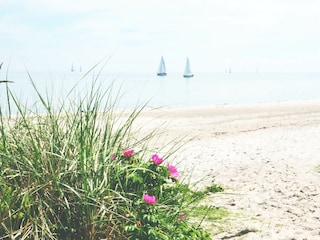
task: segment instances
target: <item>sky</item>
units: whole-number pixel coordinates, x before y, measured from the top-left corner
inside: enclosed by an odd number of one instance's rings
[[[186,57],[190,58],[192,72],[223,72],[231,67],[234,72],[320,72],[320,0],[314,0],[119,0],[54,0],[0,0],[0,63],[3,62],[3,69],[15,70],[20,69],[52,71],[60,70],[69,71],[73,63],[75,68],[89,69],[102,60],[109,59],[105,69],[114,72],[145,72],[152,73],[157,71],[161,55],[165,59],[167,72],[183,72]]]

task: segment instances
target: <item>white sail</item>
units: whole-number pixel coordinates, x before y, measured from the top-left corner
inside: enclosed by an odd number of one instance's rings
[[[161,56],[160,64],[158,70],[157,75],[160,76],[165,76],[167,75],[166,70],[165,64],[163,56]]]
[[[184,72],[183,76],[186,77],[193,77],[194,76],[191,71],[189,59],[187,58]]]

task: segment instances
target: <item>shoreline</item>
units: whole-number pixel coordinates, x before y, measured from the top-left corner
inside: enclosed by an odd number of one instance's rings
[[[184,173],[191,174],[191,183],[199,182],[200,186],[208,186],[213,182],[224,187],[226,191],[221,193],[210,195],[206,201],[208,205],[225,208],[238,216],[221,223],[212,223],[212,229],[213,239],[320,239],[320,206],[316,203],[320,203],[320,173],[316,170],[316,166],[320,165],[320,101],[301,101],[297,102],[288,102],[253,104],[224,105],[196,108],[170,108],[153,110],[149,109],[143,111],[137,120],[148,129],[156,128],[165,121],[166,136],[159,142],[164,143],[184,135],[182,148],[175,154],[173,159]],[[217,234],[217,225],[223,228],[225,232]]]

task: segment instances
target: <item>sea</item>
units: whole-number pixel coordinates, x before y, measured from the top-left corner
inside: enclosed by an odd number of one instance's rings
[[[112,101],[116,103],[115,108],[124,109],[132,109],[143,105],[156,108],[163,107],[191,107],[232,104],[255,103],[265,103],[286,101],[315,100],[320,100],[320,73],[315,72],[309,73],[293,73],[279,72],[275,73],[247,72],[194,73],[194,78],[184,78],[181,73],[170,73],[162,78],[153,73],[103,72],[84,72],[58,71],[54,72],[38,71],[33,72],[21,71],[9,72],[5,74],[0,72],[0,80],[7,79],[14,83],[0,83],[0,105],[2,114],[15,113],[17,110],[11,98],[13,97],[21,103],[31,108],[40,101],[37,91],[57,109],[63,104],[69,103],[74,104],[90,95],[90,91],[103,93],[104,97],[103,101]],[[10,111],[8,107],[8,93],[10,101]],[[37,107],[37,111],[45,111],[41,107]]]

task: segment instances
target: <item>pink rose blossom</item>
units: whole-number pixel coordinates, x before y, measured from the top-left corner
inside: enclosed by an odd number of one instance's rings
[[[183,212],[177,220],[177,221],[181,222],[179,221],[184,221],[186,217],[186,214],[184,213]]]
[[[168,163],[168,169],[170,173],[170,176],[174,178],[178,178],[179,177],[179,173],[176,168],[177,167],[172,166],[174,165],[169,165]]]
[[[127,157],[131,157],[134,152],[134,150],[129,148],[125,148],[127,149],[122,150],[123,156]]]
[[[149,196],[148,194],[144,194],[143,197],[144,201],[148,204],[156,204],[157,201],[155,196]]]
[[[157,154],[153,154],[152,157],[153,163],[157,165],[161,164],[163,162],[163,158],[160,158]]]

